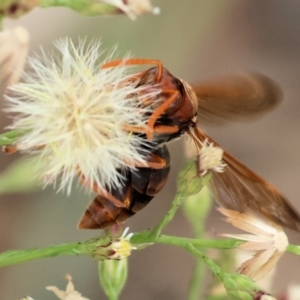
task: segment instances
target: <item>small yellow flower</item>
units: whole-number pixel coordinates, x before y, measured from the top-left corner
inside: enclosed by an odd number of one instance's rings
[[[22,300],[35,300],[29,296],[26,296],[21,299]]]
[[[198,153],[198,160],[200,173],[203,177],[209,170],[212,170],[216,172],[223,172],[226,165],[225,163],[222,163],[223,152],[225,152],[219,147],[215,147],[212,142],[210,144],[206,138],[205,141],[202,143],[202,147]]]
[[[252,234],[219,234],[222,236],[247,241],[247,242],[238,247],[242,249],[255,251],[253,257],[245,261],[237,270],[242,274],[247,275],[256,281],[261,279],[272,270],[285,251],[288,245],[288,239],[282,228],[279,226],[261,219],[248,213],[242,213],[222,208],[217,208],[221,213],[227,217],[226,221],[236,227],[251,233]]]
[[[88,298],[82,297],[80,293],[76,291],[75,290],[74,285],[72,282],[72,278],[70,275],[66,275],[66,279],[68,280],[68,285],[67,283],[66,291],[59,290],[58,288],[54,286],[50,286],[46,287],[47,290],[51,291],[55,292],[54,293],[59,299],[64,300],[89,300]]]
[[[83,245],[83,251],[89,255],[90,255],[95,259],[99,261],[102,260],[121,260],[131,255],[131,251],[137,249],[130,243],[130,239],[133,235],[133,233],[128,233],[129,228],[128,226],[120,237],[101,237],[96,239],[92,239],[87,242]]]
[[[127,234],[129,230],[129,227],[126,227],[122,235],[118,238],[114,240],[111,246],[111,252],[110,259],[119,259],[119,260],[127,257],[130,256],[131,252],[131,251],[136,249],[130,242],[131,237],[135,234],[131,233]]]

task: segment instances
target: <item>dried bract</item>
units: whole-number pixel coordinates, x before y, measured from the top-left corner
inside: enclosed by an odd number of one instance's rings
[[[23,70],[28,52],[29,38],[29,34],[25,28],[21,27],[17,27],[0,32],[0,79],[3,84],[8,85],[16,84],[19,80]]]
[[[137,16],[140,16],[150,12],[154,12],[152,13],[157,14],[159,13],[159,8],[155,7],[154,9],[149,0],[130,0],[126,1],[118,0],[104,0],[101,2],[104,2],[115,6],[125,13],[126,14],[133,20],[135,20]]]
[[[226,221],[236,227],[251,233],[252,234],[219,234],[222,236],[247,241],[239,247],[243,249],[255,251],[253,257],[243,263],[237,270],[242,274],[247,275],[256,281],[262,279],[271,271],[285,251],[289,243],[286,235],[280,226],[271,223],[250,214],[242,213],[222,208],[217,208],[221,213],[227,217]]]
[[[66,275],[66,279],[68,280],[68,285],[67,283],[66,291],[59,290],[58,288],[54,286],[49,286],[45,288],[48,290],[54,292],[54,293],[59,299],[64,300],[89,300],[89,299],[82,296],[81,295],[79,292],[75,291],[74,285],[72,282],[72,278],[70,275]]]

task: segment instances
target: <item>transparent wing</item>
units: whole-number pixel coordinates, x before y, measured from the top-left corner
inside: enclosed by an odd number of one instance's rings
[[[211,123],[221,124],[227,121],[237,121],[250,120],[259,117],[275,108],[281,101],[283,97],[283,93],[278,84],[267,76],[257,73],[245,73],[226,76],[204,81],[198,84],[191,85],[197,96],[198,100],[198,119],[200,122],[205,121]]]
[[[210,184],[210,188],[218,203],[223,207],[241,212],[251,211],[266,218],[275,223],[293,230],[300,231],[300,216],[283,195],[272,185],[238,161],[228,153],[224,151],[223,160],[227,165],[222,173],[213,172],[212,178]],[[218,145],[204,133],[197,129],[195,132],[198,138],[202,141],[206,139],[216,145]]]

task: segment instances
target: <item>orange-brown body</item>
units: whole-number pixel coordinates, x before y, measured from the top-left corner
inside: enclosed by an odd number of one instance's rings
[[[194,127],[196,125],[197,117],[197,99],[195,94],[189,85],[183,81],[173,76],[166,68],[162,68],[161,77],[157,83],[157,76],[159,71],[158,67],[154,67],[142,72],[138,85],[155,85],[162,90],[162,93],[157,96],[157,99],[152,99],[154,110],[158,108],[161,104],[165,102],[173,95],[175,96],[171,104],[158,116],[154,123],[154,132],[152,139],[153,143],[160,143],[167,142],[179,137],[188,131],[190,127]],[[158,132],[155,133],[156,128],[158,128],[162,126],[169,128],[164,131]]]
[[[99,195],[90,203],[81,220],[78,226],[81,229],[100,229],[124,222],[127,219],[145,207],[164,186],[167,180],[170,170],[170,155],[167,146],[164,145],[153,150],[152,155],[158,156],[165,162],[165,166],[159,169],[155,169],[150,167],[136,168],[136,170],[123,170],[124,179],[122,189],[115,188],[110,191],[110,194],[121,201],[125,207],[121,207],[117,206],[109,200],[103,195]]]

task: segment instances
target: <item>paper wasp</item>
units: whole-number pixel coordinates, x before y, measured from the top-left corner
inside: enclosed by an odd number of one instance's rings
[[[272,109],[279,103],[282,97],[281,91],[277,84],[266,76],[259,74],[238,75],[216,79],[191,86],[184,81],[174,76],[164,67],[160,61],[140,59],[129,59],[106,62],[101,68],[112,68],[121,64],[142,66],[151,64],[155,67],[134,74],[125,80],[134,81],[139,86],[143,85],[160,87],[160,94],[140,104],[144,106],[151,106],[153,112],[149,116],[146,128],[135,127],[129,124],[125,129],[133,134],[142,135],[150,144],[149,156],[144,166],[136,165],[136,171],[119,170],[124,173],[124,184],[121,190],[113,189],[109,192],[101,190],[95,185],[93,189],[98,195],[90,205],[79,224],[79,228],[103,228],[123,221],[145,206],[163,187],[167,179],[170,168],[170,158],[166,143],[186,133],[192,137],[198,147],[206,140],[215,144],[213,140],[198,128],[197,122],[204,121],[222,122],[228,120],[236,120],[242,117],[254,117]],[[224,151],[223,160],[227,165],[223,173],[212,172],[211,189],[217,200],[223,207],[241,212],[251,211],[287,228],[300,231],[300,216],[277,189],[238,161],[228,153]],[[18,150],[13,147],[6,147],[5,151],[9,153]],[[80,180],[91,188],[92,183],[86,183],[82,175]]]
[[[86,219],[93,215],[93,219],[98,219],[98,223],[105,224],[108,212],[111,212],[111,222],[106,226],[124,220],[134,213],[130,206],[140,204],[140,208],[144,207],[144,200],[150,195],[146,192],[135,194],[139,185],[143,186],[143,172],[147,173],[146,179],[149,185],[159,184],[159,188],[151,195],[151,199],[160,191],[168,176],[170,165],[166,147],[158,148],[163,144],[181,136],[184,132],[189,134],[198,146],[207,139],[215,144],[213,140],[197,127],[197,122],[203,120],[215,122],[222,122],[228,120],[234,121],[242,117],[255,117],[272,109],[281,101],[282,93],[277,84],[269,78],[263,75],[254,73],[250,74],[229,76],[201,83],[192,87],[184,81],[175,77],[166,69],[162,65],[161,61],[140,59],[130,59],[113,61],[103,64],[103,68],[114,67],[122,63],[126,65],[145,65],[152,64],[156,66],[133,75],[133,79],[138,79],[138,85],[158,85],[162,91],[158,99],[150,99],[145,105],[154,105],[153,114],[149,116],[148,126],[147,130],[131,128],[137,134],[145,134],[145,138],[152,141],[154,145],[153,152],[167,159],[167,167],[155,170],[151,168],[138,169],[136,174],[127,172],[123,190],[119,191],[113,190],[112,194],[123,202],[130,201],[129,210],[115,206],[103,196],[98,196],[90,205],[84,216],[85,222],[81,220],[79,228],[95,228],[97,227],[88,225],[82,226],[82,223],[88,224]],[[251,211],[267,219],[290,229],[300,231],[300,217],[284,196],[272,185],[256,174],[238,161],[228,153],[224,151],[223,160],[227,165],[223,173],[212,172],[211,189],[218,202],[223,207],[241,212]],[[126,211],[126,217],[114,217],[118,214],[122,215]],[[132,176],[137,180],[133,185]],[[100,225],[97,229],[105,226]]]

